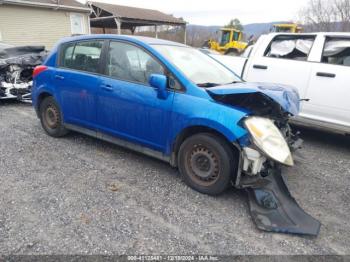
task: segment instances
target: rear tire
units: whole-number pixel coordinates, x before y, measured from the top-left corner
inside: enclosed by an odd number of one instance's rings
[[[56,138],[64,136],[68,133],[68,130],[64,127],[63,122],[62,114],[58,104],[57,103],[54,98],[50,96],[51,97],[46,97],[41,103],[39,108],[39,112],[41,124],[43,128],[46,132],[49,135]]]
[[[180,148],[178,156],[178,162],[179,170],[186,184],[198,192],[214,196],[222,193],[229,187],[230,183],[236,174],[237,166],[237,159],[235,159],[233,152],[225,140],[218,136],[208,133],[202,133],[190,137],[183,142]]]

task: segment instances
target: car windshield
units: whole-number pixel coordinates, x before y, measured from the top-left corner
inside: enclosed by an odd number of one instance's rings
[[[238,82],[242,81],[239,77],[218,62],[196,49],[184,46],[156,45],[153,47],[159,52],[182,72],[188,78],[193,82],[199,86],[206,88]]]

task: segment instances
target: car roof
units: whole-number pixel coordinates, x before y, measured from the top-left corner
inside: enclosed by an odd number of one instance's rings
[[[61,45],[63,43],[82,40],[97,39],[103,39],[120,40],[124,40],[136,43],[142,43],[150,45],[164,45],[181,46],[185,47],[186,45],[176,42],[161,39],[149,37],[139,36],[121,35],[109,34],[92,34],[90,35],[84,35],[69,37],[64,38],[60,41]]]

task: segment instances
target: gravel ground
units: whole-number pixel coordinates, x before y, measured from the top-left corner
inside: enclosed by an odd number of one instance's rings
[[[304,155],[294,168],[286,170],[288,182],[291,192],[304,209],[322,222],[321,234],[316,238],[262,232],[256,229],[250,217],[245,193],[232,190],[219,197],[211,197],[199,194],[183,184],[176,170],[159,161],[83,135],[73,133],[62,139],[49,138],[44,132],[31,106],[13,103],[0,104],[0,254],[208,254],[223,255],[266,254],[349,254],[350,230],[350,193],[350,138],[303,129],[306,147],[300,152]]]

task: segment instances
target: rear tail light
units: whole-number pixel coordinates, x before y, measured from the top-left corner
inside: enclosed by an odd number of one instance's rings
[[[40,66],[36,66],[33,71],[33,78],[35,77],[44,71],[45,71],[49,68],[47,66],[41,65]]]

